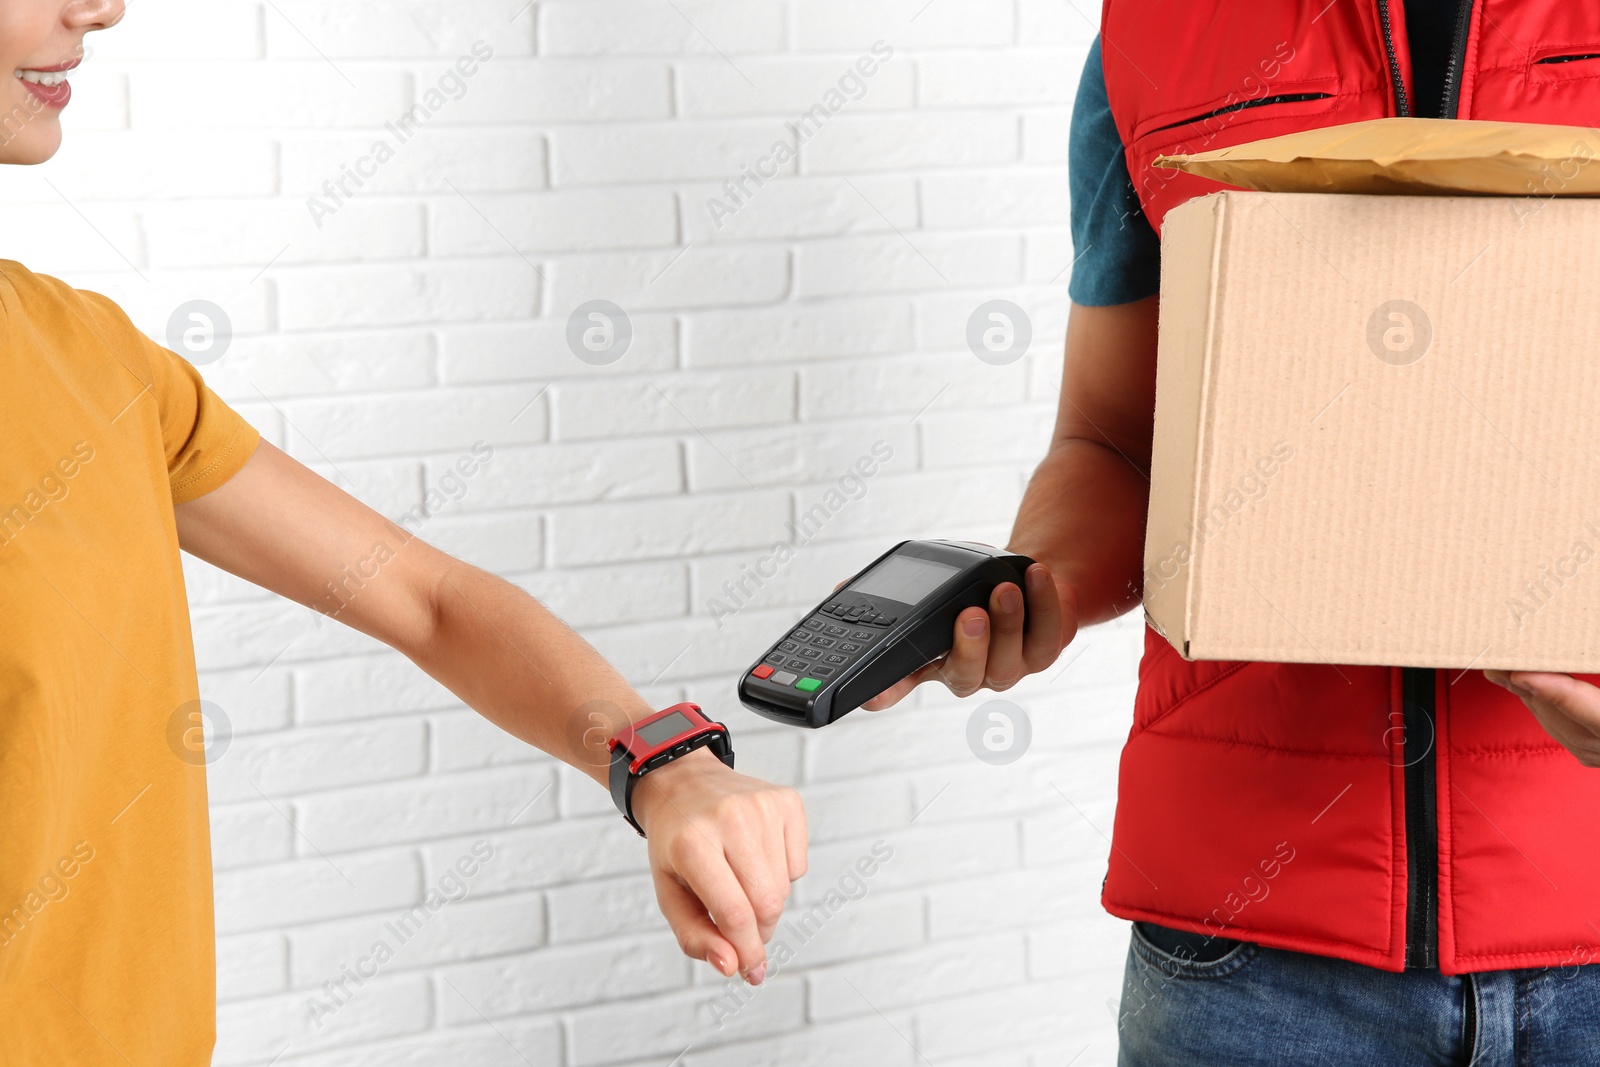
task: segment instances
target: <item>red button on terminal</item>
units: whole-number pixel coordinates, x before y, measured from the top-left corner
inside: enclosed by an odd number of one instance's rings
[[[774,667],[763,664],[753,669],[751,673],[756,679],[766,679],[774,673]]]

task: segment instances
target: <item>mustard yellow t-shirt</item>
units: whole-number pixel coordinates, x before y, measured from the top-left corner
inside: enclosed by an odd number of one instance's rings
[[[198,688],[173,507],[217,488],[243,465],[260,441],[257,432],[213,394],[190,364],[144,337],[110,300],[0,259],[0,759],[0,1061],[7,1065],[185,1067],[209,1064],[215,1034],[213,912],[205,769],[194,757],[191,715]]]

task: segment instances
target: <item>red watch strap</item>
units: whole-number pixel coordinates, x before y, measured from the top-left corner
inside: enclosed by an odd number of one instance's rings
[[[706,718],[698,706],[686,702],[669,707],[637,721],[619,731],[608,743],[611,753],[609,784],[614,803],[631,826],[644,837],[644,832],[632,812],[632,796],[635,783],[646,773],[698,748],[710,747],[727,767],[734,767],[734,756],[730,734],[722,723]],[[673,714],[680,713],[691,722],[691,727],[652,744],[644,743],[637,731]],[[649,767],[643,767],[644,761],[653,761]]]

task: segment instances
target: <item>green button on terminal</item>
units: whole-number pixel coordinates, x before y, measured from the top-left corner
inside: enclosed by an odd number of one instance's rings
[[[816,678],[803,678],[796,683],[795,687],[801,691],[806,692],[813,692],[822,686],[823,682],[817,679]]]

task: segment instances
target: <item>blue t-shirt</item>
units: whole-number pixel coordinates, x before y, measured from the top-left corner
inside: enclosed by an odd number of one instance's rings
[[[1097,37],[1090,49],[1077,92],[1071,120],[1069,147],[1069,172],[1070,220],[1075,257],[1068,289],[1070,300],[1079,305],[1102,306],[1131,302],[1156,294],[1159,288],[1159,241],[1140,205],[1127,168],[1123,144],[1112,117],[1103,74],[1100,41]]]
[[[1070,299],[1079,305],[1101,306],[1130,302],[1156,294],[1159,288],[1159,239],[1142,211],[1127,168],[1123,145],[1111,115],[1105,82],[1098,36],[1090,49],[1077,92],[1071,122],[1069,145],[1070,218],[1075,258],[1068,290]],[[1414,114],[1440,116],[1446,67],[1461,8],[1459,0],[1405,0],[1404,10],[1413,64]]]

